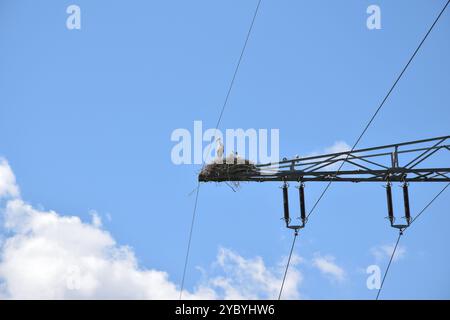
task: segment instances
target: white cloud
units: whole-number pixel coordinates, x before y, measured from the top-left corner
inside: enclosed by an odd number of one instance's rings
[[[256,257],[252,259],[246,259],[234,252],[222,247],[219,251],[216,264],[226,274],[223,276],[217,276],[210,279],[208,285],[220,291],[225,299],[273,299],[277,297],[279,292],[285,265],[285,261],[279,264],[278,268],[271,269],[267,267],[261,257]],[[302,275],[296,267],[301,260],[298,256],[293,256],[283,291],[283,299],[296,299],[300,298],[298,288],[303,279]]]
[[[337,141],[332,145],[328,147],[327,147],[320,151],[318,151],[312,152],[303,157],[310,157],[317,156],[325,154],[338,153],[349,151],[351,150],[351,148],[346,142],[342,141]],[[321,171],[328,171],[337,170],[342,162],[338,162],[324,167],[319,170]],[[337,157],[335,158],[337,159],[345,159],[347,155],[342,155]]]
[[[351,148],[346,142],[339,140],[340,141],[336,141],[332,146],[326,147],[322,150],[309,153],[305,156],[303,157],[310,157],[322,155],[322,154],[337,153],[343,152],[352,150],[351,149]]]
[[[26,298],[53,299],[76,298],[143,298],[154,299],[175,297],[177,293],[176,286],[168,280],[168,275],[164,272],[153,270],[139,270],[131,248],[117,245],[109,233],[92,224],[83,223],[78,217],[63,217],[52,211],[45,212],[36,210],[19,199],[8,201],[5,212],[5,226],[14,235],[7,238],[2,247],[0,269],[0,277],[4,282],[5,291],[4,296],[12,298]]]
[[[6,159],[0,157],[0,198],[7,197],[18,197],[20,194],[18,186],[17,186],[15,177]]]
[[[377,263],[390,258],[395,247],[394,243],[390,244],[380,245],[373,247],[372,247],[370,251]],[[398,246],[395,253],[393,258],[393,262],[395,262],[401,259],[405,256],[406,252],[406,248],[400,245],[398,245]]]
[[[344,269],[339,266],[335,263],[335,257],[329,255],[323,256],[319,254],[321,253],[316,253],[312,261],[313,265],[322,273],[330,277],[330,279],[335,280],[341,282],[345,279],[345,273]]]
[[[325,148],[325,153],[338,153],[347,151],[351,150],[351,148],[346,142],[342,141],[337,141],[330,147]]]
[[[102,228],[101,219],[95,211],[91,212],[93,222],[87,223],[75,216],[64,216],[52,211],[38,210],[17,197],[6,201],[4,212],[4,227],[8,232],[0,246],[0,298],[25,299],[165,299],[177,299],[179,295],[179,288],[164,271],[144,268],[138,265],[134,252],[130,247],[118,245],[110,234]],[[283,275],[282,267],[268,268],[261,257],[247,259],[228,249],[222,248],[218,253],[216,261],[213,265],[214,274],[200,281],[192,291],[183,293],[184,298],[189,299],[276,298]],[[296,266],[300,260],[294,256],[284,291],[283,298],[298,298],[302,276]],[[0,165],[0,175],[7,178],[1,181],[2,195],[19,196],[13,172],[5,160]]]

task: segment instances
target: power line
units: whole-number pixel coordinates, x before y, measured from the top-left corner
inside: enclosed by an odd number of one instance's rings
[[[289,267],[291,259],[295,245],[296,239],[298,235],[298,231],[296,229],[295,231],[291,248],[287,263],[284,274],[282,282],[279,293],[278,300],[282,299],[281,298],[282,292],[284,287],[285,281]]]
[[[181,286],[181,288],[179,296],[179,300],[181,300],[182,296],[183,288],[184,288],[185,276],[187,268],[188,258],[189,256],[191,243],[195,220],[197,208],[199,192],[200,190],[200,184],[199,181],[196,189],[196,193],[194,206],[190,229],[188,242],[185,260],[182,279]]]
[[[449,183],[444,186],[444,187],[429,203],[425,206],[411,222],[410,224],[411,224],[422,215],[422,214],[440,195],[449,187],[450,183]]]
[[[256,19],[259,9],[262,0],[258,0],[257,6],[256,6],[250,26],[247,33],[245,41],[238,60],[233,76],[222,107],[215,129],[217,130],[220,124],[223,114],[228,102],[229,97],[233,87],[235,79],[239,69],[245,50],[253,28],[254,23]]]
[[[370,119],[354,144],[351,150],[352,152],[359,143],[362,138],[367,131],[377,115],[380,111],[398,83],[416,55],[431,32],[445,10],[450,2],[449,0],[447,2],[423,38],[402,70],[378,107],[375,112]],[[311,210],[308,215],[308,218],[314,211],[317,206],[328,190],[332,183],[331,180],[324,189],[318,199],[314,204]],[[348,154],[345,160],[341,164],[336,172],[340,172],[345,162],[348,160],[349,154]]]
[[[236,66],[233,75],[232,79],[228,88],[226,96],[219,115],[216,125],[214,133],[214,138],[217,131],[221,121],[229,99],[240,65],[252,31],[259,9],[262,0],[258,0],[258,2],[253,14],[252,20],[246,36],[246,38],[243,46]],[[184,266],[182,279],[179,298],[181,300],[184,287],[185,279],[186,272],[189,258],[192,236],[194,228],[197,208],[198,206],[198,200],[199,192],[201,184],[198,181],[196,189],[196,194],[194,207],[189,234],[189,238],[187,248]],[[207,154],[209,154],[211,148],[211,144],[209,144],[209,148]]]
[[[389,261],[387,268],[385,272],[379,289],[377,293],[376,300],[378,300],[380,294],[387,275],[391,264],[393,260],[395,254],[401,237],[403,233],[400,231],[394,248]]]
[[[398,238],[391,257],[387,268],[384,275],[382,282],[377,294],[376,299],[377,301],[378,299],[380,294],[385,280],[387,275],[393,258],[399,242],[401,236],[407,229],[402,232],[399,233],[399,237]],[[447,188],[450,184],[449,182],[448,184],[446,184],[444,188],[439,192],[437,194],[434,198],[427,203],[427,204],[417,215],[411,222],[410,225],[423,214],[423,212],[429,208],[434,202]]]

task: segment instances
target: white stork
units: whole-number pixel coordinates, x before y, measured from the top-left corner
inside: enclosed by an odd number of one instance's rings
[[[221,139],[220,137],[216,139],[216,151],[217,159],[219,160],[223,160],[224,147],[221,141]]]

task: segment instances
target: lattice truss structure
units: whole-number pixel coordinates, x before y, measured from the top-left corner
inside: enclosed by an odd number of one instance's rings
[[[204,182],[235,182],[246,181],[261,182],[282,181],[284,218],[287,227],[296,231],[304,227],[308,217],[305,207],[304,182],[382,182],[386,183],[386,191],[388,216],[391,226],[402,231],[408,227],[412,221],[410,211],[408,186],[409,182],[445,182],[450,183],[450,147],[449,142],[450,136],[443,136],[434,138],[387,145],[350,151],[306,157],[296,157],[292,159],[283,159],[281,162],[255,165],[247,161],[232,163],[215,163],[208,166],[199,176],[199,181]],[[288,185],[289,181],[299,182],[300,215],[301,225],[290,225],[291,220],[289,212]],[[391,182],[401,182],[403,186],[403,197],[405,216],[405,223],[397,223],[394,215]]]
[[[446,165],[435,166],[436,163],[448,163],[441,160],[446,157],[443,153],[447,153],[447,161],[450,154],[449,136],[433,138],[349,151],[306,157],[298,157],[290,159],[284,158],[281,162],[255,165],[243,164],[229,164],[217,165],[218,170],[208,175],[200,175],[198,180],[202,182],[247,181],[261,182],[272,181],[291,181],[304,182],[313,181],[324,182],[328,181],[341,182],[450,182],[450,167]],[[438,155],[443,157],[438,159]]]

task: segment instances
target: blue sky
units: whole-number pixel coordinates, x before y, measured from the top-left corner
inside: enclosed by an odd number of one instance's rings
[[[0,0],[0,156],[7,159],[20,187],[21,198],[36,208],[55,211],[64,216],[78,216],[84,221],[91,221],[90,210],[95,210],[103,220],[103,226],[119,244],[132,247],[140,267],[166,271],[174,284],[180,284],[194,199],[190,193],[195,187],[199,165],[174,165],[170,159],[172,131],[178,128],[192,129],[194,120],[202,120],[205,128],[214,128],[257,1],[18,1]],[[443,6],[443,1],[263,1],[220,128],[280,128],[280,153],[282,157],[323,151],[338,141],[353,143]],[[365,268],[374,263],[373,248],[392,244],[398,234],[388,226],[383,188],[377,184],[333,184],[298,240],[295,253],[304,260],[296,266],[303,278],[298,289],[303,297],[319,299],[374,299],[376,292],[367,289]],[[198,267],[210,271],[220,248],[227,248],[246,258],[261,257],[267,266],[275,266],[288,252],[292,236],[279,219],[282,214],[281,192],[277,183],[244,184],[236,194],[224,185],[206,184],[201,188],[186,285],[191,292],[203,277]],[[450,14],[446,11],[360,144],[367,147],[449,134]],[[449,196],[445,193],[402,238],[404,256],[393,264],[383,292],[382,298],[410,299],[450,298],[450,282],[448,245],[450,238],[445,226],[450,222],[448,212]],[[438,184],[411,185],[411,203],[413,214],[422,208],[443,186]],[[313,262],[316,257],[331,257],[345,273],[345,280],[338,281],[322,274]],[[67,30],[66,25],[66,7],[74,3],[81,7],[81,30]],[[372,4],[381,6],[382,30],[368,30],[366,8]],[[311,183],[306,187],[309,206],[317,198],[324,185]],[[385,257],[379,264],[384,269],[388,261]],[[7,230],[2,230],[4,240],[10,236]]]

